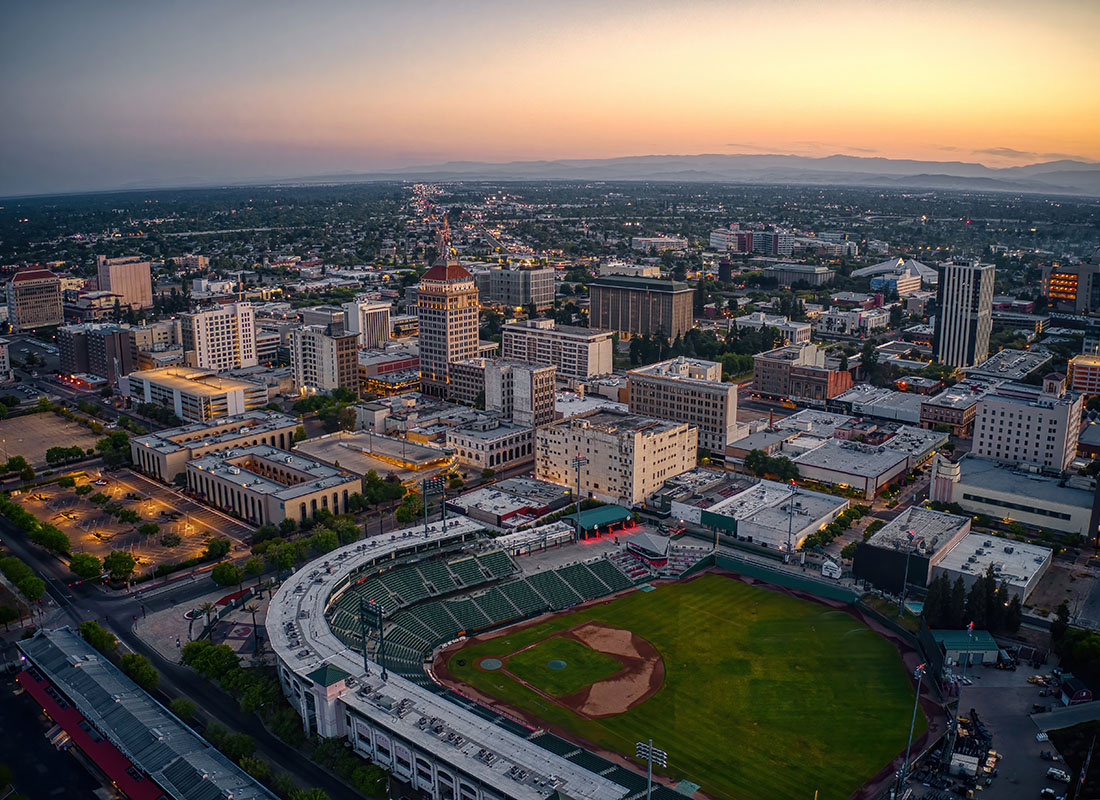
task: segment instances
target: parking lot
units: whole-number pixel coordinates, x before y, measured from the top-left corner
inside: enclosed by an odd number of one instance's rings
[[[74,489],[51,484],[24,493],[16,499],[37,517],[58,527],[71,538],[73,552],[86,552],[102,557],[114,550],[129,550],[139,561],[139,572],[144,572],[160,563],[181,561],[201,554],[207,540],[213,537],[228,537],[233,543],[232,556],[245,553],[252,529],[178,494],[169,488],[126,470],[116,472],[92,473],[76,482],[78,486],[91,483],[93,491],[81,497]],[[99,492],[110,496],[110,500],[136,512],[141,518],[138,523],[122,523],[88,498]],[[138,532],[138,526],[148,522],[157,523],[160,528],[156,535],[145,537]],[[171,545],[171,535],[179,536],[180,544]]]
[[[993,737],[992,749],[1002,756],[997,766],[997,778],[978,795],[985,800],[1016,800],[1020,798],[1039,798],[1042,788],[1051,787],[1059,795],[1066,793],[1066,785],[1046,778],[1047,769],[1064,765],[1040,758],[1041,751],[1054,749],[1050,743],[1037,741],[1038,726],[1030,719],[1034,704],[1061,706],[1057,697],[1040,695],[1041,687],[1027,682],[1028,677],[1039,672],[1049,675],[1051,663],[1038,670],[1022,663],[1015,672],[986,667],[971,667],[966,671],[973,684],[962,688],[960,714],[967,715],[972,707]],[[936,798],[936,793],[916,784],[914,797]]]
[[[49,412],[45,412],[0,420],[0,452],[5,459],[15,455],[23,455],[36,470],[46,465],[45,455],[48,448],[56,446],[93,448],[99,437],[83,426]]]

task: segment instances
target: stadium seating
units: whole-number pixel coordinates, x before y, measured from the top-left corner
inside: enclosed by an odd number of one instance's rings
[[[588,564],[588,566],[595,575],[596,575],[609,587],[612,592],[617,592],[628,588],[633,585],[633,581],[623,572],[612,563],[605,558]]]
[[[548,602],[539,595],[531,586],[526,579],[509,582],[501,585],[500,589],[519,610],[523,616],[529,616],[546,610],[550,607]]]
[[[466,598],[461,599],[444,601],[449,612],[458,620],[462,630],[471,631],[491,626],[492,622],[477,605],[473,600]]]
[[[425,583],[432,585],[435,594],[445,594],[456,588],[454,578],[443,561],[436,559],[422,562],[416,567]]]
[[[516,572],[516,566],[505,552],[499,550],[477,556],[478,563],[484,568],[488,570],[490,575],[494,578],[501,578],[506,577]]]
[[[562,579],[554,570],[532,574],[527,579],[540,595],[548,601],[553,609],[560,610],[578,604],[584,600],[578,593],[562,580]]]
[[[410,609],[410,613],[419,621],[435,633],[437,642],[445,641],[455,637],[461,628],[458,622],[446,609],[441,602],[429,602],[420,604]]]
[[[478,562],[473,556],[449,562],[448,566],[452,573],[460,582],[462,586],[466,587],[475,586],[483,582],[485,579]]]
[[[430,596],[416,567],[399,567],[383,574],[381,579],[384,585],[394,594],[400,598],[404,605],[408,605]]]
[[[508,621],[523,616],[519,610],[498,587],[494,587],[484,594],[475,598],[474,601],[491,622]]]
[[[561,578],[583,598],[589,598],[598,597],[609,593],[610,587],[604,584],[584,563],[565,566],[555,572]]]

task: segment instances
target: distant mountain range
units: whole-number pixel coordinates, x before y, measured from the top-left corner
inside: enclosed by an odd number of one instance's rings
[[[347,182],[363,180],[394,179],[432,181],[511,180],[713,182],[881,187],[902,190],[962,190],[1100,196],[1100,164],[1071,160],[1063,160],[1013,167],[995,168],[976,163],[925,161],[839,155],[817,158],[788,155],[703,155],[659,155],[596,159],[557,160],[498,163],[459,161],[357,174],[335,174],[299,179],[303,182]]]

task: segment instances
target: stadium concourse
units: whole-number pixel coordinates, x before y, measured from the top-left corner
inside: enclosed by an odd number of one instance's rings
[[[347,738],[354,751],[389,770],[401,782],[435,800],[550,800],[624,800],[645,796],[646,777],[551,734],[509,719],[433,682],[428,670],[434,650],[457,638],[627,590],[645,580],[689,572],[711,554],[709,547],[672,545],[670,560],[659,568],[647,564],[625,546],[635,528],[574,544],[568,523],[491,538],[483,534],[483,523],[459,516],[345,546],[311,562],[283,583],[271,602],[266,624],[283,690],[302,717],[307,734]],[[384,634],[384,652],[369,628],[364,656],[362,608],[379,614]],[[682,795],[665,786],[654,786],[656,800],[680,800]]]

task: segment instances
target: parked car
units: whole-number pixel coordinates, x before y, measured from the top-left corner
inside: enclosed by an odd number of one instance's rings
[[[1046,776],[1051,779],[1065,783],[1069,783],[1071,779],[1070,775],[1065,771],[1056,767],[1052,767],[1047,770]]]

